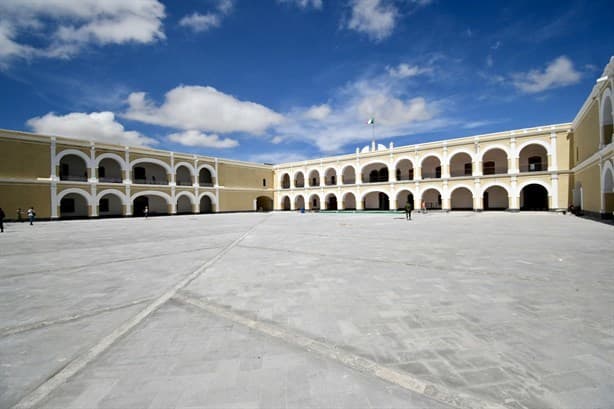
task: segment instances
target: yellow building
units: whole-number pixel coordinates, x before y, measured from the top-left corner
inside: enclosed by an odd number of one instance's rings
[[[614,62],[612,58],[572,123],[542,126],[398,147],[371,144],[351,154],[272,166],[189,154],[0,130],[0,204],[9,218],[16,218],[16,210],[35,206],[38,218],[100,217],[141,215],[146,205],[150,214],[202,213],[239,211],[316,209],[345,210],[401,209],[409,202],[416,208],[451,210],[565,210],[571,204],[592,216],[611,218],[614,211],[614,153],[613,134]]]

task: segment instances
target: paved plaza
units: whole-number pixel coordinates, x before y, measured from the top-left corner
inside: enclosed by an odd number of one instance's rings
[[[139,219],[118,219],[9,224],[0,236],[0,408],[414,408],[418,409],[473,408],[605,409],[614,407],[614,226],[565,215],[546,213],[418,213],[409,223],[401,213],[303,214],[289,213],[196,215]]]

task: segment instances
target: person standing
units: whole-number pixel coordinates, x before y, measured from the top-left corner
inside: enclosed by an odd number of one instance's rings
[[[31,206],[27,211],[27,215],[31,226],[32,226],[34,221],[35,217],[36,214],[33,206]]]
[[[411,213],[412,209],[411,205],[408,200],[405,206],[406,221],[407,220],[411,220]]]
[[[144,209],[144,214],[145,218],[148,218],[148,215],[149,211],[148,206],[145,206]]]
[[[5,214],[2,208],[0,208],[0,232],[4,232],[4,228],[3,223],[5,216]]]

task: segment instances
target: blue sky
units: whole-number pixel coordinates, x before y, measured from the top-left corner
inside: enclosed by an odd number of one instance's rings
[[[371,141],[371,130],[366,121],[374,116],[377,143],[400,145],[572,121],[613,52],[614,26],[610,22],[610,1],[538,1],[350,0],[82,0],[1,0],[0,5],[0,85],[1,93],[0,128],[22,130],[261,162],[277,163],[353,152]]]

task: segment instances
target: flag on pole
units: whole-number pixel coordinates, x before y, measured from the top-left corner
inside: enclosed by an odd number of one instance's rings
[[[370,118],[367,123],[367,124],[372,125],[376,122],[375,121],[374,118]]]

